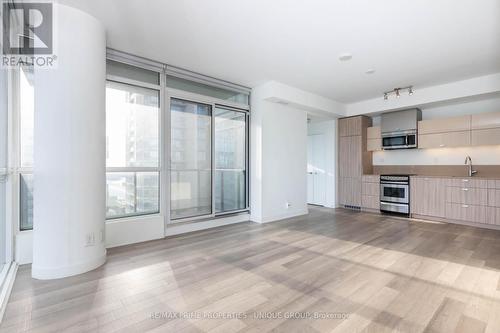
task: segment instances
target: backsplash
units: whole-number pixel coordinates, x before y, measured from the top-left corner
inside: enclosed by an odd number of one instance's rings
[[[464,165],[465,158],[468,154],[472,159],[473,165],[500,165],[500,146],[494,146],[467,147],[453,148],[425,149],[414,149],[387,151],[379,151],[373,152],[373,165]]]

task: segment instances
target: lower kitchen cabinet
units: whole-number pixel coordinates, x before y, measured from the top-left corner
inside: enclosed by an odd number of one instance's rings
[[[379,196],[363,195],[362,198],[362,208],[364,208],[374,210],[379,210],[380,208],[380,200]]]
[[[339,177],[339,196],[340,204],[344,206],[348,206],[361,207],[362,196],[361,191],[362,184],[361,177]]]
[[[487,224],[496,225],[500,226],[500,207],[486,207],[486,222]]]
[[[476,223],[487,223],[486,212],[487,208],[486,206],[472,205],[453,203],[446,203],[446,218],[451,220],[455,220]]]
[[[362,208],[373,210],[380,210],[380,175],[362,175]]]
[[[484,225],[500,226],[500,179],[470,178],[472,177],[448,177],[446,178],[436,177],[412,176],[410,185],[411,193],[411,212],[413,216],[420,216],[423,218],[435,219],[441,221],[472,223],[476,223]]]
[[[410,184],[410,190],[411,214],[433,217],[444,218],[445,216],[446,192],[446,179],[442,178],[428,177],[411,177]]]
[[[446,202],[452,203],[456,203],[470,205],[485,205],[488,201],[488,190],[484,188],[478,188],[456,187],[452,187],[448,186],[446,190]]]

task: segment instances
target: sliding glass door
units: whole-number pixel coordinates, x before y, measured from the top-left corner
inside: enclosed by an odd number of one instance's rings
[[[210,105],[173,98],[170,101],[171,145],[171,156],[170,171],[171,175],[170,194],[170,220],[209,215],[213,214],[212,202],[212,106]]]
[[[215,211],[216,213],[242,210],[246,208],[246,181],[247,143],[246,134],[247,128],[246,113],[217,105],[214,112],[215,162]]]
[[[247,112],[237,109],[213,103],[197,102],[190,100],[172,97],[170,101],[170,221],[213,216],[247,209],[248,204],[247,185],[247,157],[248,153],[247,144]]]

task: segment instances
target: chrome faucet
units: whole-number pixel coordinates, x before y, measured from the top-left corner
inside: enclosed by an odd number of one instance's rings
[[[467,166],[468,164],[468,176],[471,177],[478,172],[476,170],[472,170],[472,161],[470,156],[466,156],[465,163]]]

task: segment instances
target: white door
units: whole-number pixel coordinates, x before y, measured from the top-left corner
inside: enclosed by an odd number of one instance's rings
[[[326,152],[325,148],[324,135],[310,135],[308,138],[308,165],[307,169],[308,191],[308,203],[318,205],[325,205],[326,197],[326,187],[325,183],[326,179],[325,163],[326,157],[325,159]]]

